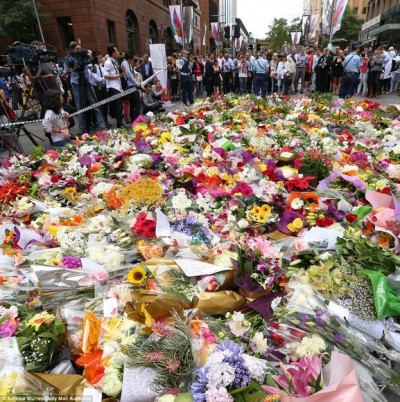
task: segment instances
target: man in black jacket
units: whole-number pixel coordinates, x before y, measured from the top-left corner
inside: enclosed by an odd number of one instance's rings
[[[215,56],[214,52],[210,54],[205,56],[205,66],[204,75],[205,87],[207,95],[209,98],[212,94],[213,86],[212,82],[213,76],[213,65],[215,57]]]
[[[141,67],[141,72],[143,81],[147,80],[150,77],[154,74],[152,64],[150,60],[149,62],[149,57],[146,53],[143,57],[143,61]]]

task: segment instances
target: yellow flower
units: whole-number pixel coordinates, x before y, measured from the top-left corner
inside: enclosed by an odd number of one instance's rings
[[[266,214],[269,215],[271,212],[271,207],[267,204],[263,204],[261,207],[262,211]]]
[[[164,144],[164,143],[168,142],[172,142],[172,138],[170,133],[168,132],[162,132],[161,135],[160,139],[160,143]]]
[[[145,281],[147,278],[147,274],[146,269],[141,266],[137,266],[130,270],[127,275],[127,280],[130,284],[137,285],[142,285]]]
[[[288,229],[293,233],[297,232],[298,231],[303,228],[304,224],[301,218],[295,218],[291,224],[290,222],[287,226]]]
[[[5,396],[10,395],[14,387],[16,381],[18,377],[18,373],[14,372],[13,373],[0,377],[0,394],[1,396]],[[2,399],[5,400],[5,398]]]
[[[143,178],[139,180],[139,181],[127,184],[121,190],[120,195],[124,202],[124,206],[127,208],[131,202],[137,205],[150,205],[156,203],[162,199],[163,191],[159,183],[154,180],[150,178]]]
[[[48,326],[49,325],[54,321],[55,317],[55,316],[46,312],[42,312],[37,314],[29,320],[28,321],[28,325],[31,326],[35,327],[35,331],[39,329],[40,325],[44,324]]]

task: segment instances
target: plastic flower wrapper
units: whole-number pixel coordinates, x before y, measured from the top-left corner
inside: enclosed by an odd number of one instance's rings
[[[316,294],[309,286],[302,284],[296,286],[293,293],[290,297],[286,306],[278,308],[276,312],[277,316],[281,317],[284,324],[296,327],[301,331],[307,333],[316,334],[323,338],[329,350],[335,347],[361,363],[370,370],[371,376],[379,383],[398,385],[400,384],[400,375],[397,373],[381,360],[375,357],[372,353],[376,353],[390,359],[393,358],[397,361],[399,357],[390,352],[375,339],[366,334],[354,328],[350,327],[348,323],[342,320],[328,311],[325,300],[321,296]]]
[[[273,376],[274,379],[284,392],[275,387],[263,386],[263,389],[272,394],[282,394],[282,402],[291,402],[298,401],[307,402],[322,401],[326,402],[333,401],[344,401],[351,400],[357,402],[363,402],[363,397],[360,389],[354,364],[350,357],[337,352],[332,352],[330,362],[324,369],[324,375],[322,375],[322,366],[321,359],[317,354],[310,358],[302,358],[299,362],[293,363],[287,369],[282,365],[282,372],[284,373],[279,376]],[[322,386],[322,377],[324,381]]]

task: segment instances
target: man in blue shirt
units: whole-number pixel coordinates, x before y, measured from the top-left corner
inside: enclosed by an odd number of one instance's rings
[[[269,71],[269,64],[266,58],[260,57],[252,63],[255,75],[254,78],[254,92],[256,96],[259,96],[261,90],[261,97],[265,97],[267,93],[267,78]]]
[[[339,98],[346,99],[352,97],[354,94],[358,80],[359,74],[359,70],[362,65],[362,60],[358,54],[360,50],[359,45],[355,44],[351,47],[353,51],[348,55],[346,57],[343,64],[344,68],[344,75],[342,81],[341,87],[339,93]]]

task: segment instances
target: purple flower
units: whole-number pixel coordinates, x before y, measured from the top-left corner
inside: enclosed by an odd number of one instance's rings
[[[327,211],[327,215],[329,216],[333,216],[336,221],[339,222],[343,221],[346,215],[346,212],[337,209],[333,202],[331,202],[328,207]]]
[[[309,315],[305,314],[306,313],[301,313],[299,316],[300,321],[305,322],[311,321],[310,320],[310,319]]]
[[[61,262],[63,266],[64,267],[70,269],[82,268],[82,263],[80,258],[71,256],[67,256],[63,257]]]
[[[336,333],[335,334],[335,339],[338,343],[343,344],[345,344],[346,340],[344,336],[340,333],[338,332]]]
[[[326,324],[326,317],[324,313],[320,310],[317,310],[315,315],[316,321],[317,326],[325,326]]]
[[[191,391],[193,395],[193,401],[196,402],[205,402],[206,400],[206,396],[205,394],[207,390],[207,385],[208,381],[207,378],[208,368],[207,366],[203,366],[202,368],[198,370],[196,375],[197,379],[197,381],[193,382],[192,386],[191,387]]]

